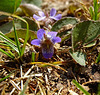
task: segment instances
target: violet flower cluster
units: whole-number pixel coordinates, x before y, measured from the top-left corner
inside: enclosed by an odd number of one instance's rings
[[[43,29],[39,29],[37,32],[37,38],[39,39],[35,39],[31,41],[31,44],[39,46],[42,48],[42,53],[45,58],[51,58],[52,57],[54,52],[54,47],[52,46],[56,43],[61,42],[61,38],[60,37],[56,37],[57,33],[58,32],[52,32],[54,31],[50,32],[45,33],[47,32]]]
[[[55,37],[57,36],[57,32],[51,31],[52,32],[48,32],[48,31],[43,29],[39,29],[37,32],[37,38],[39,39],[35,39],[31,41],[31,44],[34,45],[40,46],[42,50],[42,53],[45,59],[46,58],[47,59],[52,57],[54,53],[54,44],[60,42],[61,42],[61,38],[59,37]],[[44,12],[40,11],[38,12],[40,16],[38,16],[34,14],[33,17],[35,19],[38,21],[46,21],[46,19],[50,19],[53,20],[51,19],[57,20],[61,19],[61,14],[56,15],[56,11],[53,7],[50,12],[50,14],[49,18],[45,16]]]
[[[62,15],[61,17],[61,14],[56,15],[56,11],[53,7],[50,12],[50,16],[46,15],[45,15],[43,11],[40,11],[38,12],[39,16],[38,16],[34,14],[33,17],[35,19],[38,21],[44,21],[48,19],[49,19],[53,20],[51,19],[57,20],[61,19]]]

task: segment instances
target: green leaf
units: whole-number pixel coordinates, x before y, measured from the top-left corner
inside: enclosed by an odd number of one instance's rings
[[[14,14],[22,17],[23,16],[25,15],[23,11],[20,7],[18,7]],[[20,4],[20,6],[21,6],[21,5]]]
[[[8,33],[12,30],[13,30],[13,25],[11,20],[10,22],[8,22],[4,24],[3,23],[0,27],[0,30],[3,34]],[[30,30],[37,31],[38,29],[38,25],[31,19],[27,17],[23,17],[23,19],[25,19],[28,23],[30,27],[29,28]],[[16,19],[15,21],[14,19],[15,25],[16,30],[17,29],[21,29],[22,28],[23,29],[27,29],[26,23],[18,19]]]
[[[29,30],[37,31],[38,29],[38,25],[31,19],[27,17],[23,17],[23,19],[24,19],[28,22],[29,26]],[[25,28],[27,28],[25,23],[21,21],[20,24],[21,22],[21,28],[27,29]]]
[[[32,62],[35,62],[35,52],[32,52]]]
[[[62,38],[60,43],[62,43],[67,39],[71,37],[71,33],[68,34],[64,37]]]
[[[2,11],[10,13],[14,13],[15,11],[19,6],[21,2],[21,0],[0,0],[0,11]]]
[[[74,53],[71,49],[70,52],[69,50],[70,54],[74,60],[78,63],[83,66],[85,66],[86,56],[85,54],[79,51],[75,52]]]
[[[3,23],[0,27],[0,31],[4,34],[7,33],[11,30],[12,26],[12,21],[11,21],[9,22],[8,22],[4,24]]]
[[[0,33],[0,38],[1,38],[6,41],[10,43],[15,46],[16,46],[16,43],[6,36],[1,32]]]
[[[31,16],[32,18],[34,13],[35,14],[39,11],[40,11],[42,10],[38,7],[32,4],[23,4],[21,5],[20,6],[20,7],[26,16]]]
[[[25,17],[22,18],[25,20],[26,20],[30,27],[29,26],[29,30],[37,31],[38,29],[38,24],[37,26],[36,22],[34,22],[31,18]],[[26,23],[18,19],[15,19],[14,21],[15,27],[17,30],[20,29],[27,29]],[[10,31],[13,31],[13,27],[12,30]]]
[[[11,58],[14,59],[14,56],[11,55],[2,49],[0,47],[0,52],[4,53],[5,54]]]
[[[90,93],[85,90],[76,80],[72,80],[72,81],[76,86],[78,88],[86,95],[90,95]]]
[[[8,18],[8,16],[2,15],[0,13],[0,20],[2,20],[2,21]]]
[[[99,7],[98,4],[97,0],[93,0],[94,13],[94,20],[98,20],[97,16]]]
[[[4,43],[0,43],[0,46],[4,46],[8,47],[10,46]],[[0,38],[0,40],[1,40],[1,39]]]
[[[88,44],[83,46],[84,47],[88,47],[86,48],[91,47],[97,44],[95,43],[98,41],[94,41]]]
[[[0,82],[10,77],[12,73],[13,73],[17,70],[14,70],[5,77],[1,79],[0,78]]]
[[[18,39],[18,38],[15,27],[14,22],[13,20],[14,33],[15,35],[15,40],[18,50],[19,57],[21,54],[21,52],[20,43]]]
[[[98,90],[97,95],[100,95],[100,82],[98,85]]]
[[[96,63],[99,63],[100,61],[100,51],[96,60]]]
[[[94,41],[100,34],[100,22],[98,21],[86,21],[82,22],[76,25],[76,28],[75,26],[72,32],[72,46],[74,50],[77,49],[78,46],[84,45],[84,46],[92,41]]]
[[[90,6],[89,9],[92,20],[93,19],[94,13],[93,8],[94,7]]]
[[[10,39],[2,33],[0,33],[0,38],[3,42],[4,40],[4,43],[13,49],[17,52],[18,52],[18,48],[16,47],[16,43]]]
[[[65,17],[67,18],[63,18],[59,20],[53,25],[51,30],[53,31],[57,31],[62,28],[62,26],[69,24],[73,24],[74,25],[79,22],[77,20],[76,18],[69,17]]]
[[[18,53],[19,52],[17,47],[6,41],[5,42],[6,44],[13,49]]]
[[[18,29],[16,30],[18,37],[19,38],[25,39],[26,33],[26,29]],[[35,32],[30,30],[29,31],[29,35],[28,40],[30,36],[33,40],[34,39],[38,37],[37,36]],[[10,38],[15,38],[14,34],[15,36],[14,31],[12,31],[6,34],[5,35]]]
[[[97,19],[99,19],[100,17],[100,11],[97,15]]]

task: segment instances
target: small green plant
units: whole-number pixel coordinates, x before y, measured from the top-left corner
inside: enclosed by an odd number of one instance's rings
[[[90,93],[85,90],[76,80],[71,81],[76,85],[76,87],[80,89],[85,95],[90,95]]]
[[[5,51],[4,49],[0,48],[0,52],[1,52],[7,55],[11,58],[14,59],[16,57],[22,58],[21,57],[23,56],[25,48],[26,43],[27,43],[29,31],[29,26],[26,20],[14,14],[17,9],[21,3],[22,0],[13,0],[11,1],[7,0],[9,1],[3,0],[1,0],[0,5],[0,14],[3,15],[13,17],[13,24],[15,39],[15,41],[12,40],[8,37],[3,34],[1,30],[0,35],[0,41],[3,41],[3,43],[0,43],[0,45],[5,46],[10,49]],[[24,24],[25,22],[27,27],[25,40],[23,45],[21,49],[20,45],[21,45],[18,39],[18,37],[15,27],[14,22],[14,18],[16,18],[24,22]],[[11,52],[14,50],[18,53],[17,56],[14,56],[16,55]]]
[[[91,5],[89,9],[91,17],[93,20],[98,20],[100,15],[100,12],[98,12],[100,6],[100,2],[99,4],[98,0],[93,0],[93,8]]]
[[[8,13],[4,12],[0,12],[1,14],[14,17],[15,18],[19,19],[26,23],[27,27],[27,28],[26,32],[27,30],[25,40],[22,48],[20,48],[20,43],[18,39],[18,38],[15,27],[14,22],[13,20],[13,24],[15,37],[15,41],[12,40],[6,36],[1,32],[0,33],[0,40],[4,42],[5,43],[1,43],[1,45],[5,45],[16,51],[18,54],[17,58],[18,57],[22,57],[24,53],[25,48],[28,38],[29,30],[29,26],[27,22],[27,21],[20,17],[13,14]],[[7,55],[11,58],[14,59],[16,57],[12,52],[11,54],[11,50],[9,53],[0,48],[0,52],[1,52]]]

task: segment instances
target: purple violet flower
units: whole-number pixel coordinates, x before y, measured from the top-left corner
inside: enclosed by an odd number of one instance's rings
[[[46,15],[48,16],[45,15],[43,11],[40,11],[38,12],[39,16],[38,16],[34,14],[33,17],[35,19],[38,21],[44,20],[42,21],[44,21],[48,19],[49,21],[49,19],[53,20],[51,19],[58,20],[62,18],[61,14],[56,15],[56,9],[52,8],[50,12],[50,16]]]
[[[35,39],[31,41],[32,46],[33,45],[36,45],[41,47],[43,56],[47,59],[52,57],[54,52],[54,47],[52,46],[56,43],[61,42],[61,38],[60,37],[56,37],[57,33],[58,32],[53,32],[53,31],[45,33],[47,32],[43,29],[39,29],[37,32],[37,38],[39,39]]]

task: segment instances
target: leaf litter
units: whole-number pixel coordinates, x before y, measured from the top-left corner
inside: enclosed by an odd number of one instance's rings
[[[69,36],[70,37],[62,42],[60,48],[58,43],[58,50],[57,48],[56,50],[57,46],[55,46],[55,51],[54,56],[50,59],[46,59],[42,57],[42,53],[40,47],[34,46],[34,47],[29,44],[31,43],[28,43],[25,49],[25,52],[23,56],[24,63],[19,59],[12,60],[7,56],[4,54],[0,53],[0,79],[4,78],[5,77],[10,74],[11,74],[8,78],[3,81],[0,81],[0,91],[1,95],[18,95],[21,91],[21,82],[23,82],[25,90],[23,88],[25,94],[28,95],[83,95],[83,91],[82,93],[72,82],[73,79],[77,80],[77,82],[81,84],[91,95],[96,95],[98,90],[98,86],[100,83],[100,63],[96,64],[95,61],[97,57],[97,55],[100,51],[99,46],[100,48],[100,43],[99,41],[100,39],[97,39],[96,45],[94,45],[91,47],[86,47],[83,49],[81,50],[85,52],[87,56],[86,59],[86,66],[79,65],[72,57],[70,54],[69,50],[72,48],[71,45],[71,37]],[[58,12],[64,14],[63,16],[72,16],[76,17],[75,13],[74,15],[75,10],[78,9],[80,4],[72,0],[62,0],[58,0],[58,4],[56,1],[57,0],[43,0],[42,9],[45,10],[49,10],[53,7],[55,7],[56,8]],[[36,52],[35,53],[35,62],[32,62],[32,51]],[[70,29],[70,31],[73,27],[73,26],[70,28],[71,27],[63,29],[62,32],[68,31]],[[71,11],[71,5],[75,5],[78,7],[72,6],[76,9]],[[20,64],[22,64],[22,72],[20,75]],[[80,20],[84,20],[84,19],[81,14],[81,18],[79,17]],[[85,0],[85,4],[89,4],[86,1],[88,0]],[[88,1],[91,3],[91,0]]]

